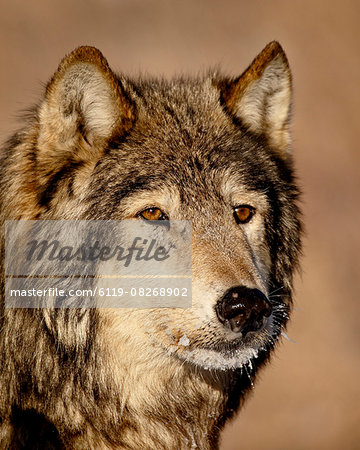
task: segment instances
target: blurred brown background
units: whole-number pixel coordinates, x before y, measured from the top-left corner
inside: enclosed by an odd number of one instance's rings
[[[359,295],[360,153],[359,149],[360,73],[360,2],[353,0],[274,1],[198,0],[61,0],[14,0],[1,2],[0,29],[1,70],[0,75],[0,137],[3,141],[15,127],[17,112],[38,100],[44,82],[51,76],[64,54],[81,44],[91,44],[101,49],[114,69],[130,73],[142,72],[169,76],[177,72],[195,73],[217,63],[230,74],[239,75],[266,43],[274,39],[279,40],[288,55],[294,76],[295,102],[293,134],[298,173],[304,193],[303,198],[307,234],[302,278],[297,280],[296,307],[288,333],[297,344],[285,340],[269,367],[262,373],[253,396],[237,419],[227,426],[222,439],[221,450],[250,449],[360,449],[360,397],[359,380],[360,370]]]

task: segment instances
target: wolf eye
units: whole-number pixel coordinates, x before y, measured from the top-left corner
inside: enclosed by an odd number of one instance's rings
[[[255,209],[252,207],[248,205],[240,205],[234,209],[234,217],[237,223],[240,224],[244,224],[250,221],[255,213]]]
[[[148,208],[142,211],[137,215],[141,217],[141,218],[145,220],[152,221],[169,220],[167,216],[158,208],[152,207],[153,208]]]

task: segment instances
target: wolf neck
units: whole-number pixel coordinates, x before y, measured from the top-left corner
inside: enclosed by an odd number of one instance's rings
[[[112,411],[117,411],[117,417],[111,416],[104,430],[114,444],[111,448],[143,449],[185,449],[198,448],[204,450],[218,448],[219,433],[227,416],[231,415],[237,408],[241,394],[237,387],[238,373],[233,371],[225,372],[216,372],[208,371],[186,364],[152,341],[152,334],[139,331],[135,333],[131,322],[132,316],[128,316],[128,323],[120,322],[106,311],[102,311],[104,326],[100,327],[104,335],[98,335],[99,347],[96,353],[101,357],[98,367],[107,370],[106,379],[112,380],[107,396],[112,404],[103,402],[108,410],[111,405]],[[236,400],[230,393],[239,393]]]
[[[227,401],[227,386],[229,382],[228,376],[222,375],[221,379],[210,373],[201,373],[201,369],[195,370],[175,361],[162,365],[150,367],[143,363],[123,382],[130,384],[122,390],[131,394],[125,401],[124,412],[120,422],[132,424],[128,429],[123,428],[121,438],[127,448],[155,448],[159,449],[180,448],[191,448],[212,449],[217,448],[219,431]],[[137,386],[134,390],[133,382]]]

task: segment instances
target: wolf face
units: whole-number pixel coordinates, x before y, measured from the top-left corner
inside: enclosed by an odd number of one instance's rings
[[[46,89],[45,97],[26,127],[12,141],[5,157],[2,178],[2,213],[4,219],[99,219],[170,220],[190,220],[192,224],[193,286],[191,309],[98,310],[96,314],[96,336],[114,366],[113,375],[119,384],[126,385],[125,375],[145,364],[147,368],[162,367],[168,373],[197,369],[211,372],[222,371],[228,374],[221,389],[228,392],[231,375],[245,367],[250,378],[267,358],[286,323],[291,306],[292,279],[300,251],[300,223],[290,150],[289,123],[291,103],[291,77],[286,56],[278,43],[271,42],[240,77],[233,79],[214,72],[200,78],[152,79],[131,79],[113,73],[99,51],[90,47],[81,47],[65,57]],[[64,326],[64,311],[42,311],[41,317],[50,334],[66,348],[80,351],[80,342],[86,341],[93,323],[88,312],[80,321],[74,311],[72,321]],[[220,414],[225,417],[226,405]],[[236,395],[245,390],[243,385]]]

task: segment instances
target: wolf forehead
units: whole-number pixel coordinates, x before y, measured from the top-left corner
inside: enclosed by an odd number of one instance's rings
[[[128,172],[127,182],[136,177],[140,178],[134,181],[134,187],[156,188],[168,181],[172,185],[186,186],[189,193],[192,183],[198,193],[202,186],[206,192],[223,190],[227,187],[246,185],[248,190],[265,191],[273,181],[279,183],[279,173],[277,160],[263,135],[253,133],[228,111],[222,99],[221,85],[230,82],[218,72],[210,72],[198,78],[150,79],[132,79],[116,77],[123,87],[134,110],[133,124],[127,134],[121,130],[112,136],[107,145],[106,154],[98,166],[99,171],[106,170],[108,175],[124,167]]]
[[[170,80],[161,79],[143,80],[128,80],[122,83],[129,93],[136,109],[133,127],[127,141],[132,150],[138,148],[145,152],[150,149],[152,157],[158,151],[173,162],[180,158],[182,164],[190,165],[194,162],[205,164],[207,160],[210,166],[213,161],[219,163],[222,158],[227,166],[238,159],[248,151],[264,150],[264,142],[240,124],[224,106],[219,88],[220,82],[220,74],[211,74],[196,78],[182,78]],[[120,143],[124,142],[120,133]],[[114,144],[118,142],[115,137]]]

